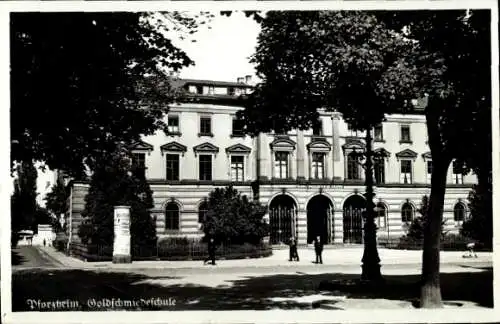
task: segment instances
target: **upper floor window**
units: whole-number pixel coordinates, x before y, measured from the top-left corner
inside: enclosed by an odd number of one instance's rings
[[[400,182],[404,184],[411,184],[412,182],[412,161],[410,160],[401,160],[401,165]]]
[[[383,141],[383,128],[382,124],[381,124],[374,126],[374,140],[377,141]]]
[[[385,183],[385,163],[384,158],[380,157],[374,159],[373,169],[374,171],[374,176],[376,184],[381,184]]]
[[[401,125],[400,132],[400,142],[407,142],[405,143],[411,142],[411,136],[410,129],[410,125]]]
[[[175,180],[175,181],[179,180],[179,154],[167,154],[166,157],[166,176],[167,180]]]
[[[432,174],[433,170],[433,165],[432,160],[430,160],[426,162],[427,168],[427,183],[431,183]]]
[[[235,118],[232,121],[232,136],[243,136],[243,123],[242,121]]]
[[[349,135],[350,136],[357,137],[358,135],[358,131],[354,129],[351,125],[352,124],[347,123],[347,128]]]
[[[179,125],[179,117],[175,115],[169,115],[168,118],[168,133],[172,133],[173,134],[178,133],[180,132]]]
[[[231,158],[231,180],[236,182],[240,181],[244,181],[244,156],[238,155],[232,155]]]
[[[325,177],[325,153],[313,152],[312,155],[312,169],[311,167],[312,174],[312,178],[315,179],[324,179]]]
[[[196,93],[199,94],[203,94],[203,86],[199,85],[197,85],[196,88]]]
[[[463,175],[462,166],[455,161],[453,161],[452,168],[453,184],[463,184]]]
[[[318,119],[316,123],[314,124],[313,129],[313,135],[316,136],[323,136],[323,125],[322,120]]]
[[[212,180],[212,155],[199,155],[199,180]]]
[[[227,94],[231,96],[235,95],[235,88],[233,87],[228,87],[227,90]]]
[[[360,169],[359,160],[358,156],[354,153],[350,153],[347,157],[347,179],[352,180],[358,180],[361,178],[360,173]]]
[[[174,202],[170,202],[166,205],[165,212],[165,229],[168,230],[179,230],[180,217],[180,213],[178,205]]]
[[[136,175],[141,175],[143,178],[145,175],[145,167],[146,169],[145,162],[145,158],[146,154],[144,153],[133,153],[132,156],[131,162],[133,171]]]
[[[283,152],[279,151],[281,152],[275,152],[275,161],[274,169],[275,177],[281,179],[285,179],[289,177],[289,152]]]
[[[209,117],[200,117],[200,135],[212,135],[211,122],[211,118]]]
[[[408,223],[412,222],[414,214],[414,210],[412,205],[408,202],[402,206],[402,208],[401,215],[403,224],[404,223]]]

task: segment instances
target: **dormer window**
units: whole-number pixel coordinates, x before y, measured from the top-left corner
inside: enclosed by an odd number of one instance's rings
[[[235,94],[235,89],[234,87],[231,87],[227,88],[227,94],[231,96],[234,96]]]
[[[196,88],[196,93],[199,94],[203,94],[203,86],[199,85],[197,85]]]

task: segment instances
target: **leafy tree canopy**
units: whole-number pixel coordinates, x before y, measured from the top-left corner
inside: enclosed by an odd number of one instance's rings
[[[139,139],[142,134],[151,134],[157,129],[165,126],[161,118],[174,98],[165,72],[174,72],[194,62],[165,36],[169,30],[190,34],[196,31],[196,18],[190,18],[178,12],[162,13],[164,19],[145,13],[11,13],[11,149],[13,161],[44,161],[49,168],[64,170],[74,176],[81,176],[86,165],[93,169],[96,163],[95,158],[106,152],[113,152],[119,143],[130,143]]]
[[[413,108],[412,101],[416,96],[416,63],[412,54],[418,45],[401,34],[387,27],[371,12],[295,11],[268,12],[262,22],[262,30],[259,36],[256,52],[251,60],[256,66],[258,75],[263,81],[257,87],[246,103],[247,109],[240,114],[249,133],[255,133],[273,130],[281,132],[294,128],[305,129],[312,127],[318,117],[317,108],[342,111],[344,119],[356,129],[364,130],[383,120],[386,113],[399,112]]]
[[[250,243],[254,244],[258,244],[264,236],[268,235],[269,231],[269,225],[263,222],[263,217],[265,214],[265,208],[258,202],[249,200],[246,195],[241,195],[237,190],[231,187],[225,188],[217,188],[209,194],[208,202],[208,209],[205,221],[203,225],[203,229],[206,236],[213,236],[219,242],[230,242],[236,244]]]

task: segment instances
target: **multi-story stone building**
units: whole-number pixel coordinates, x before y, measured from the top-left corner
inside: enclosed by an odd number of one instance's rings
[[[172,105],[166,119],[168,129],[146,137],[132,148],[135,163],[145,166],[146,176],[154,193],[155,208],[151,211],[156,221],[158,237],[181,236],[194,237],[203,235],[200,229],[206,210],[206,196],[215,188],[232,184],[236,189],[250,197],[257,195],[260,202],[268,206],[267,220],[271,227],[270,242],[275,245],[285,241],[292,235],[296,235],[300,244],[308,244],[315,235],[321,235],[328,244],[362,243],[362,218],[364,183],[364,171],[351,152],[364,149],[364,134],[350,129],[339,113],[320,110],[319,127],[306,131],[294,130],[284,134],[267,133],[254,137],[244,136],[234,114],[243,107],[238,106],[237,96],[251,92],[250,77],[235,82],[226,82],[191,80],[179,80],[177,85],[187,92],[184,101]],[[404,235],[411,220],[417,216],[422,196],[430,194],[430,177],[432,170],[432,158],[429,151],[425,119],[422,113],[425,101],[416,101],[414,114],[400,114],[387,116],[387,120],[373,130],[374,148],[384,156],[376,161],[374,169],[377,211],[378,239],[383,241]],[[444,209],[447,231],[456,232],[468,213],[466,199],[476,176],[457,174],[450,167]],[[73,182],[68,217],[73,240],[78,240],[77,232],[88,184]]]

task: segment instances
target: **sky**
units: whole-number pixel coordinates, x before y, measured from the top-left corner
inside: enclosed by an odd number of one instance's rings
[[[209,23],[210,29],[206,26],[200,27],[198,32],[192,36],[198,41],[192,43],[191,39],[182,41],[178,39],[172,39],[174,44],[185,51],[190,58],[195,61],[195,65],[180,71],[180,78],[203,79],[222,81],[235,81],[239,77],[250,75],[255,79],[255,71],[253,66],[248,62],[251,55],[255,52],[260,26],[251,18],[247,18],[242,12],[234,12],[230,17],[222,16],[217,12],[213,20]]]

